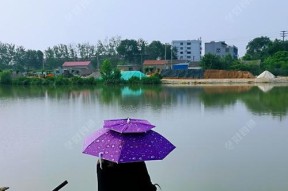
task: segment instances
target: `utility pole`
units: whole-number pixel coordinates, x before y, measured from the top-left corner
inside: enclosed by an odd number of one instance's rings
[[[283,40],[284,43],[285,38],[287,35],[287,31],[280,31],[281,33],[280,34]]]
[[[167,43],[165,43],[165,62],[166,60],[166,47]]]
[[[170,53],[171,61],[171,62],[170,68],[171,66],[170,70],[172,68],[172,64],[173,66],[172,61],[173,63],[172,59],[173,45],[171,42],[171,55]]]

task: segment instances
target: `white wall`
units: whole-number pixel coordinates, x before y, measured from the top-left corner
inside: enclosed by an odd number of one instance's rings
[[[176,40],[172,41],[172,46],[176,48],[177,48],[177,59],[180,60],[181,60],[200,61],[201,57],[201,47],[202,45],[201,40]]]

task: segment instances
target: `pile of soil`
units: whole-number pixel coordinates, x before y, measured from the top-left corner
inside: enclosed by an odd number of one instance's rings
[[[272,73],[268,71],[265,71],[261,73],[257,78],[259,79],[263,78],[264,79],[274,79],[275,77]]]
[[[250,72],[246,71],[235,71],[217,70],[206,70],[204,73],[204,79],[224,79],[241,78],[255,78]]]

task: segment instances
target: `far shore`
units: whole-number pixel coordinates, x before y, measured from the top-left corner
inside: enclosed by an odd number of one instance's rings
[[[263,84],[288,85],[288,77],[278,77],[273,79],[253,78],[245,78],[217,79],[176,79],[164,78],[161,80],[163,85],[190,85],[194,86],[198,85],[202,86],[203,85],[256,85]]]

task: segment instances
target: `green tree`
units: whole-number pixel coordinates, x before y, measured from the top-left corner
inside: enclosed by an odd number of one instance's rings
[[[144,40],[142,39],[138,39],[138,40],[137,42],[140,55],[140,64],[142,64],[146,57],[146,51],[148,43]]]
[[[13,58],[15,54],[15,46],[14,44],[2,43],[0,41],[0,63],[3,67],[8,68],[11,63],[13,62]]]
[[[206,54],[201,60],[200,65],[201,63],[202,68],[206,70],[207,69],[223,69],[222,64],[223,66],[223,64],[220,57],[212,54]]]
[[[11,84],[12,82],[12,76],[10,71],[2,71],[4,72],[0,72],[0,83],[3,84]]]
[[[40,50],[36,51],[37,50],[27,50],[25,54],[25,59],[23,61],[25,66],[29,69],[40,69],[42,68],[43,60],[43,54]]]
[[[276,40],[273,41],[269,47],[268,53],[270,54],[268,55],[272,55],[276,53],[276,52],[283,51],[288,51],[288,41],[284,41],[276,39]]]
[[[165,57],[165,45],[163,44],[159,41],[153,41],[148,45],[147,50],[148,58],[151,59],[159,59],[157,58],[164,59]],[[166,47],[166,51],[169,49],[169,48]],[[167,52],[166,52],[166,56],[167,56]]]
[[[260,66],[257,62],[257,60],[249,61],[247,61],[235,60],[229,68],[231,70],[244,71],[248,71],[250,72],[254,75],[258,75],[263,71],[260,68]]]
[[[121,71],[117,68],[116,67],[113,71],[112,78],[115,82],[120,82],[121,75]]]
[[[105,59],[101,65],[100,69],[100,73],[104,81],[108,79],[111,79],[112,77],[112,73],[113,71],[112,66],[110,60],[106,59],[106,61]]]
[[[118,54],[127,62],[130,63],[139,64],[140,52],[137,41],[135,40],[131,40],[125,39],[127,40],[122,40],[117,48],[117,50]]]
[[[100,70],[101,75],[105,83],[110,84],[110,83],[115,84],[120,83],[121,74],[120,70],[115,67],[116,68],[113,68],[111,63],[110,60],[106,59],[101,65]]]
[[[221,57],[220,61],[222,62],[221,65],[222,68],[225,69],[229,69],[229,68],[233,63],[233,62],[237,60],[238,59],[235,59],[229,54],[223,57]]]
[[[118,56],[117,48],[120,44],[121,42],[121,38],[120,36],[116,36],[109,39],[107,38],[103,41],[99,40],[97,43],[96,50],[96,55],[93,59],[95,63],[96,66],[100,66],[98,65],[103,62],[105,59],[109,59],[111,63],[111,65],[115,67],[116,65],[122,61],[119,55]]]
[[[246,53],[244,57],[242,58],[245,60],[255,60],[259,59],[263,60],[269,56],[269,47],[271,46],[272,42],[268,37],[265,37],[261,36],[263,37],[258,37],[249,42],[247,46],[246,47]]]
[[[44,51],[45,59],[45,69],[48,69],[46,68],[50,69],[57,68],[57,67],[59,64],[59,63],[57,59],[53,48],[48,47],[48,49]]]
[[[15,64],[13,68],[14,70],[23,71],[24,71],[25,64],[26,58],[26,51],[24,47],[20,46],[21,47],[17,47],[16,50],[13,60],[14,60]]]
[[[266,59],[264,61],[262,65],[263,70],[267,70],[271,72],[275,75],[288,75],[288,51],[280,51],[274,54],[275,55],[270,56]]]

